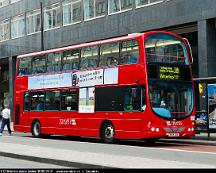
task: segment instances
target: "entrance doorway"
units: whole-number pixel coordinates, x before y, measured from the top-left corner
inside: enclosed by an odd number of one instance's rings
[[[7,101],[9,104],[9,63],[7,58],[5,58],[0,60],[0,108],[2,109],[4,107],[4,103]]]

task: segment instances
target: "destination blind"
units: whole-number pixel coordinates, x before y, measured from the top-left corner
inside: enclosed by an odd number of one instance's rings
[[[183,66],[174,65],[168,64],[170,65],[162,64],[150,64],[152,65],[148,65],[148,78],[153,79],[165,80],[178,81],[191,81],[191,76],[189,66],[187,66],[183,65]]]

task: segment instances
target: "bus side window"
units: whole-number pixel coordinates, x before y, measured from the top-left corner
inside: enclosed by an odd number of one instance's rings
[[[81,49],[81,54],[80,69],[94,68],[98,66],[99,56],[99,47],[97,46],[93,46],[89,47],[86,47]]]
[[[62,65],[63,71],[70,70],[77,70],[79,69],[79,65],[80,51],[79,49],[74,49],[76,50],[71,50],[63,52],[63,56],[62,63],[63,63]]]
[[[32,60],[32,72],[33,74],[44,73],[46,72],[46,57],[44,56],[40,56],[42,57],[34,57]]]
[[[128,87],[130,88],[126,88],[124,94],[125,97],[124,102],[124,111],[140,111],[141,109],[141,103],[142,105],[141,96],[141,88],[139,87]]]
[[[53,110],[57,111],[60,110],[60,91],[46,91],[46,97],[45,106],[45,110],[50,110],[54,111]]]
[[[146,107],[146,90],[144,86],[142,86],[141,89],[141,111],[145,111]]]
[[[30,94],[31,93],[27,92],[25,93],[24,94],[24,111],[29,111],[30,109]]]
[[[95,93],[96,93],[95,104],[95,110],[98,111],[124,111],[124,88],[126,87],[115,87],[111,86],[113,87],[97,87]]]
[[[61,110],[66,111],[78,111],[78,90],[74,89],[70,89],[72,90],[65,90],[61,92]]]
[[[31,58],[23,58],[19,60],[19,68],[18,75],[22,76],[25,75],[29,75],[31,71]]]
[[[31,110],[42,111],[44,110],[44,101],[45,93],[41,91],[37,92],[32,92],[30,97],[31,103]]]
[[[138,63],[139,58],[139,54],[138,43],[136,40],[130,40],[126,41],[123,41],[121,45],[121,53],[119,61],[120,64],[134,64]]]
[[[119,53],[119,42],[113,42],[115,43],[110,43],[101,45],[100,50],[100,59],[99,66],[111,66],[118,65]]]
[[[57,72],[61,70],[61,58],[62,54],[60,53],[50,53],[52,54],[48,54],[47,57],[47,72]]]

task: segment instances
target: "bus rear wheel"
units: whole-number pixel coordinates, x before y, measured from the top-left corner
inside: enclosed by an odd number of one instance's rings
[[[37,137],[41,137],[41,123],[40,125],[39,121],[35,120],[37,121],[35,121],[32,123],[31,132],[33,136],[34,137],[39,138]]]
[[[102,126],[101,133],[101,140],[102,138],[103,142],[108,143],[114,143],[115,141],[114,135],[115,131],[114,127],[112,123],[106,123]]]

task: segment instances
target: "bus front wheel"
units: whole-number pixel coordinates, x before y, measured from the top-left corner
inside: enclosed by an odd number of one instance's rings
[[[35,138],[41,137],[41,126],[39,122],[39,120],[38,122],[37,120],[33,122],[32,125],[31,130],[33,137],[37,137]]]
[[[103,142],[108,143],[113,143],[115,142],[114,133],[115,132],[114,127],[112,123],[106,123],[102,126],[101,133],[101,140],[102,138]]]

